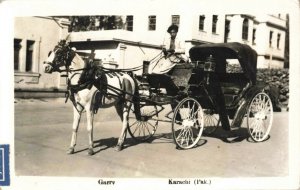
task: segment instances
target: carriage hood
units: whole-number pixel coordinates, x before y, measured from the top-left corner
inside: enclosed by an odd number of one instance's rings
[[[256,83],[257,61],[257,54],[255,50],[253,50],[250,46],[243,44],[235,42],[233,43],[225,43],[207,44],[196,46],[191,48],[189,52],[191,61],[205,61],[207,57],[211,55],[216,59],[217,65],[220,64],[225,64],[220,67],[226,68],[226,59],[238,59],[241,66],[245,74],[252,82],[254,84]],[[222,71],[226,73],[226,70]]]

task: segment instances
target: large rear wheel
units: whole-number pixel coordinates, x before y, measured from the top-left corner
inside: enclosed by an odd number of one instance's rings
[[[135,104],[132,107],[129,113],[128,127],[128,131],[132,138],[139,142],[144,142],[150,139],[155,133],[157,129],[158,123],[158,111],[157,106],[153,105],[148,105],[144,103],[140,102],[142,103]]]
[[[183,99],[180,103],[179,103],[175,109],[173,118],[172,127],[173,139],[178,148],[184,149],[188,149],[193,147],[197,144],[201,137],[203,131],[204,125],[204,115],[203,110],[201,106],[198,101],[193,98],[188,98]]]
[[[260,92],[253,98],[250,104],[247,114],[247,121],[248,131],[250,135],[251,138],[256,142],[260,142],[266,140],[268,137],[272,126],[273,118],[273,109],[271,100],[269,96],[265,93],[264,92]]]

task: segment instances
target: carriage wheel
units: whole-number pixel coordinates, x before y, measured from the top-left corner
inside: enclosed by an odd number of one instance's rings
[[[214,113],[214,111],[210,109],[205,109],[204,112],[204,128],[203,132],[205,135],[209,135],[215,132],[218,127],[219,125],[220,127],[220,123],[219,114]]]
[[[151,138],[155,133],[157,129],[158,123],[158,110],[156,106],[152,105],[146,105],[141,103],[139,104],[135,104],[131,109],[129,113],[128,127],[128,131],[132,138],[139,142],[144,142]],[[139,108],[135,110],[135,107]]]
[[[201,106],[198,101],[192,98],[185,98],[179,103],[175,109],[173,118],[172,127],[173,138],[177,147],[181,148],[182,149],[188,149],[194,147],[198,142],[199,141],[203,131],[204,123],[204,115],[203,110]]]
[[[271,129],[272,124],[273,120],[273,110],[272,103],[270,98],[266,93],[262,92],[256,95],[252,100],[249,107],[247,114],[247,121],[248,131],[252,139],[256,142],[260,142],[265,140],[268,136]]]

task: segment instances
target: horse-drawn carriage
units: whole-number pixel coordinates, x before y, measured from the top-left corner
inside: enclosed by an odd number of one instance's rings
[[[223,122],[219,115],[222,110],[221,106],[225,107],[225,113],[232,120],[230,128],[235,129],[241,127],[244,118],[246,118],[249,133],[251,138],[256,142],[263,141],[268,137],[272,124],[273,111],[272,108],[272,102],[268,94],[268,89],[266,85],[260,84],[256,84],[257,55],[255,51],[248,46],[238,43],[228,43],[224,44],[208,44],[190,48],[190,55],[191,63],[177,64],[168,74],[146,74],[144,71],[143,78],[148,82],[142,84],[141,87],[148,86],[149,93],[147,93],[147,97],[140,99],[139,103],[134,104],[135,108],[153,107],[147,111],[133,111],[135,117],[130,118],[129,132],[133,138],[143,141],[153,136],[157,128],[158,122],[157,116],[162,108],[156,108],[162,105],[175,103],[177,106],[173,111],[172,126],[172,130],[174,141],[179,148],[186,149],[195,146],[199,140],[203,131],[208,134],[214,132],[219,125]],[[240,69],[232,71],[228,69],[230,61],[234,61],[239,63]],[[165,88],[165,93],[159,92]]]
[[[247,121],[247,125],[250,136],[256,142],[264,141],[268,137],[272,124],[273,115],[272,102],[270,98],[267,85],[256,83],[257,55],[255,51],[246,45],[238,43],[224,43],[220,44],[207,44],[194,47],[189,50],[191,62],[177,64],[172,70],[165,74],[147,74],[147,67],[149,63],[144,61],[143,74],[138,76],[131,73],[131,79],[125,77],[125,81],[118,87],[111,85],[107,80],[104,84],[106,91],[98,90],[102,86],[97,84],[103,83],[99,76],[93,82],[96,87],[91,97],[95,97],[96,92],[113,97],[124,103],[121,109],[117,110],[123,121],[123,129],[118,142],[120,151],[125,137],[126,129],[132,137],[139,141],[146,141],[154,135],[157,129],[159,120],[158,118],[159,114],[165,105],[171,104],[173,109],[168,115],[172,115],[171,119],[172,125],[172,132],[175,144],[182,149],[186,149],[194,147],[200,139],[203,132],[208,133],[214,132],[217,127],[226,123],[229,117],[232,121],[229,128],[225,130],[235,129],[240,127],[245,118]],[[72,61],[60,63],[54,59],[58,56],[53,55],[51,59],[47,61],[45,71],[51,72],[62,66],[66,67],[65,72],[67,72],[69,85],[74,78],[74,73],[78,73],[82,76],[82,72],[86,70],[86,66],[71,66],[76,62],[73,55],[70,55]],[[108,73],[122,76],[124,71],[128,72],[129,70],[118,70],[106,69],[101,67],[96,69],[103,71],[102,73]],[[78,113],[84,109],[91,114],[87,109],[91,107],[85,107],[86,103],[78,102],[74,99],[73,103]],[[238,70],[230,71],[228,67],[232,61],[238,63],[242,67]],[[73,134],[73,138],[71,144],[71,153],[73,153],[76,140],[76,134]],[[69,47],[60,54],[71,54],[72,50]],[[84,89],[70,90],[72,95],[81,92],[79,91]],[[79,124],[74,121],[73,126],[75,131]],[[119,77],[119,81],[124,80],[124,77]],[[90,147],[92,149],[93,143],[91,140]],[[59,54],[58,50],[54,50],[57,55]]]

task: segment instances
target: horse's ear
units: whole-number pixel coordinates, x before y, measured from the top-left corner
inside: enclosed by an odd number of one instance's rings
[[[70,33],[66,36],[65,41],[70,42],[70,38],[68,37],[70,37]]]
[[[49,57],[51,55],[52,51],[49,51],[48,56]]]
[[[71,41],[70,36],[70,34],[68,34],[65,39],[67,47],[68,46],[69,46]]]
[[[67,41],[63,39],[59,41],[61,42],[58,43],[58,45],[62,47],[65,46],[66,42]]]

